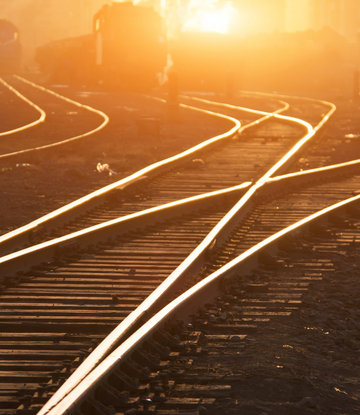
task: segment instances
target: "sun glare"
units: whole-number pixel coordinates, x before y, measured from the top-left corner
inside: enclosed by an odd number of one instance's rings
[[[211,0],[204,1],[198,0],[191,0],[187,8],[187,11],[184,23],[181,30],[187,32],[193,31],[202,32],[216,32],[225,34],[229,32],[233,17],[237,14],[237,10],[234,9],[230,1],[225,4],[221,8],[217,5],[217,1]]]

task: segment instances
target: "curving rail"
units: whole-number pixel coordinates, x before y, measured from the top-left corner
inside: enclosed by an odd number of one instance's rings
[[[339,209],[351,204],[360,202],[360,196],[358,195],[326,208],[288,227],[266,239],[245,252],[191,288],[167,305],[147,322],[131,336],[126,340],[101,363],[85,378],[83,382],[76,387],[55,406],[51,408],[51,400],[39,413],[39,415],[48,414],[52,415],[69,414],[76,410],[76,408],[88,395],[90,390],[94,390],[101,381],[108,376],[115,370],[152,334],[162,326],[171,317],[176,314],[179,318],[188,317],[192,310],[197,308],[220,294],[219,281],[230,278],[237,272],[246,272],[248,267],[242,265],[253,258],[257,261],[256,257],[261,250],[268,249],[272,249],[279,241],[283,237],[297,231],[315,221]]]
[[[124,338],[131,328],[135,326],[143,317],[149,314],[150,310],[154,308],[154,302],[159,303],[164,296],[168,296],[176,290],[178,282],[187,275],[193,273],[195,268],[198,269],[200,264],[204,259],[206,252],[214,246],[227,232],[232,225],[245,215],[249,209],[254,195],[258,193],[271,176],[277,171],[279,171],[292,162],[299,149],[303,147],[325,123],[331,114],[335,111],[336,107],[328,103],[331,108],[329,112],[314,129],[310,124],[292,117],[285,117],[277,114],[273,116],[286,121],[295,122],[302,125],[306,128],[307,133],[294,148],[293,148],[272,168],[255,184],[251,187],[241,199],[215,227],[200,244],[170,276],[131,314],[118,326],[117,330],[119,337],[117,340]],[[90,373],[84,382],[86,386],[91,381],[92,377],[91,370],[98,365],[99,360],[93,361],[91,355],[83,364],[80,371],[82,376],[72,375],[62,388],[55,394],[39,413],[41,415],[49,412],[52,407],[57,405],[68,394],[72,395],[71,391],[80,380],[86,373]],[[100,345],[110,352],[112,345],[107,346]],[[56,409],[54,413],[62,413]],[[209,100],[212,105],[218,105]],[[93,373],[98,373],[96,368]],[[269,114],[265,115],[268,119]],[[104,343],[108,340],[104,339]]]
[[[279,161],[266,173],[260,181],[265,181],[276,173],[280,168],[283,170],[292,162],[295,155],[298,157],[300,148],[303,150],[305,145],[309,143],[310,139],[324,126],[336,110],[336,105],[326,101],[300,97],[292,97],[284,95],[277,95],[279,98],[286,99],[292,98],[319,103],[330,108],[330,110],[324,115],[319,123],[314,127],[309,123],[301,119],[282,115],[278,113],[274,113],[273,117],[280,120],[295,123],[301,125],[306,128],[307,134]],[[230,104],[215,102],[201,98],[184,96],[185,98],[208,104],[219,106],[232,109],[238,109],[238,107]],[[274,94],[252,93],[254,95],[274,97]]]
[[[14,156],[30,152],[35,151],[51,148],[61,145],[83,138],[87,137],[103,129],[109,122],[109,117],[104,113],[91,107],[87,106],[75,101],[65,97],[55,92],[34,83],[16,75],[14,77],[27,84],[33,87],[41,90],[58,98],[76,106],[97,114],[104,119],[101,125],[94,129],[86,133],[73,137],[54,143],[32,148],[20,150],[15,152],[0,155],[0,158],[5,158]],[[12,132],[18,132],[24,129],[19,129]],[[40,124],[37,122],[32,125]],[[23,99],[30,103],[31,102],[25,99]],[[45,115],[44,118],[41,122],[45,120]]]
[[[300,146],[296,145],[289,153],[268,172],[242,197],[240,201],[221,222],[222,226],[217,225],[201,244],[201,249],[196,249],[171,275],[172,279],[166,280],[153,294],[159,302],[165,292],[167,297],[176,291],[176,284],[182,277],[192,273],[194,269],[198,268],[202,258],[225,236],[232,223],[238,221],[250,207],[254,195],[262,195],[273,191],[273,187],[282,186],[287,182],[291,184],[295,181],[310,180],[320,177],[324,177],[329,174],[358,168],[359,160],[340,165],[275,177],[271,177],[275,172],[279,173],[285,169],[286,165],[292,162],[295,156],[314,135],[326,122],[335,109],[333,106],[330,111],[314,129],[310,124],[298,123],[305,127],[307,132]],[[115,359],[119,364],[119,359],[128,355],[131,351],[119,348],[121,354],[116,357],[112,354],[106,358],[102,364],[97,366],[112,350],[115,344],[126,338],[141,319],[155,310],[154,302],[150,300],[151,295],[134,314],[129,315],[107,339],[101,344],[70,379],[53,397],[39,413],[55,413],[60,414],[64,410],[71,410],[73,403],[69,402],[75,397],[74,405],[83,398],[86,387],[96,385],[94,375],[99,373],[100,367],[107,367],[111,372]],[[153,214],[154,220],[160,211],[162,216],[165,211],[180,207],[184,201],[178,201],[166,206],[162,206],[113,221],[92,228],[49,243],[52,248],[61,242],[70,241],[73,237],[80,241],[83,236],[83,244],[92,240],[91,234],[104,235],[108,233],[105,229],[121,223],[121,227],[127,222],[138,223],[139,218],[146,218]],[[245,252],[237,258],[243,257],[237,262],[233,261],[222,268],[223,273],[216,272],[187,292],[193,295],[201,295],[211,285],[217,284],[218,280],[232,273],[235,268],[258,252],[252,248],[248,251],[248,257]],[[201,199],[220,197],[228,193],[242,192],[251,184],[247,183],[232,189],[226,189],[222,191],[189,199],[186,203],[196,203]],[[2,258],[1,267],[5,270],[6,265],[10,263],[27,267],[31,264],[22,255],[24,251]],[[273,236],[256,245],[259,249],[271,246],[278,239]],[[320,213],[298,223],[300,227],[320,217]],[[27,256],[43,249],[46,245],[26,249]],[[335,209],[344,206],[346,202],[343,202],[320,212],[326,214]],[[173,304],[176,310],[189,303],[181,303],[176,300]],[[170,308],[166,308],[167,311],[162,314],[164,318],[171,313]],[[358,197],[349,199],[347,203],[358,202]],[[280,237],[286,234],[285,230],[275,234]],[[293,117],[286,117],[286,122],[294,122]],[[266,113],[264,119],[272,118],[272,114]],[[144,337],[140,337],[136,344],[142,343]],[[289,233],[295,230],[294,226],[287,229]],[[212,105],[229,105],[216,103],[210,101]],[[145,335],[142,328],[137,333]],[[129,344],[131,337],[121,347]],[[40,256],[31,260],[36,262]],[[84,384],[78,383],[84,378]],[[179,298],[185,299],[185,294]],[[102,375],[107,376],[108,371]]]
[[[40,117],[35,121],[33,121],[33,122],[18,128],[3,132],[0,133],[0,137],[1,137],[17,133],[33,127],[40,124],[45,121],[46,117],[46,114],[42,109],[25,97],[18,91],[2,79],[0,77],[0,83],[1,83],[12,92],[22,100],[28,104],[40,113]]]
[[[58,226],[83,209],[89,209],[99,204],[108,193],[115,189],[121,189],[130,186],[145,177],[149,177],[175,167],[179,164],[198,156],[203,150],[208,149],[222,141],[231,138],[236,134],[240,134],[249,129],[257,126],[273,117],[273,113],[264,112],[240,107],[239,110],[250,113],[261,115],[261,118],[242,127],[239,121],[231,117],[211,111],[206,110],[183,104],[179,104],[184,108],[231,121],[235,124],[233,128],[226,132],[203,142],[181,153],[161,161],[157,162],[138,171],[129,176],[98,190],[52,212],[26,225],[4,235],[0,236],[0,252],[5,254],[16,249],[20,242],[27,239],[31,232],[41,228]],[[275,113],[277,114],[285,111],[289,109],[289,105],[282,101],[277,101],[282,105]],[[159,98],[151,97],[164,103],[167,102]]]

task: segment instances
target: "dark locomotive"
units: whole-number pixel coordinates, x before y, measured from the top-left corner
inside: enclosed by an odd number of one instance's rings
[[[167,52],[162,20],[159,14],[155,12],[152,8],[135,6],[131,2],[125,3],[113,3],[109,5],[104,5],[100,11],[95,14],[93,21],[93,34],[52,42],[38,48],[36,58],[42,72],[49,74],[52,81],[91,83],[100,83],[112,87],[118,87],[126,89],[141,89],[148,88],[157,84],[157,74],[163,71],[166,61]]]
[[[6,20],[0,19],[0,74],[16,72],[20,68],[21,54],[21,48],[18,30],[14,24]]]

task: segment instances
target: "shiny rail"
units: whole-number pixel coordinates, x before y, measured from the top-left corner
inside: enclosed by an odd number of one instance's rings
[[[122,189],[135,183],[145,177],[149,177],[175,167],[178,164],[196,157],[202,150],[211,148],[211,147],[224,140],[232,138],[234,135],[243,133],[245,130],[255,127],[272,118],[274,113],[271,113],[244,108],[239,108],[239,110],[263,116],[257,120],[246,125],[242,126],[238,120],[216,112],[204,110],[196,107],[183,104],[179,104],[184,108],[213,116],[219,118],[226,119],[234,123],[234,127],[224,133],[209,139],[181,153],[161,161],[157,162],[138,171],[129,176],[102,188],[54,211],[30,223],[4,235],[0,236],[0,251],[3,255],[18,249],[17,247],[22,241],[27,239],[32,232],[44,227],[49,228],[58,226],[67,221],[83,209],[89,209],[99,204],[108,193],[115,189]],[[277,114],[285,111],[290,108],[287,103],[282,101],[278,101],[281,106],[275,113]],[[158,98],[148,97],[165,103],[167,102]]]
[[[12,92],[22,100],[28,104],[41,114],[40,115],[40,116],[37,120],[23,126],[8,131],[2,132],[0,133],[0,137],[1,137],[17,133],[36,126],[44,122],[46,118],[46,114],[44,110],[43,110],[24,96],[18,91],[2,79],[0,77],[0,83],[1,83]]]
[[[292,97],[284,95],[277,95],[279,98],[286,99],[290,98],[314,102],[321,104],[330,108],[328,112],[323,116],[321,121],[314,127],[309,123],[298,118],[282,115],[277,112],[272,116],[276,119],[301,125],[307,130],[307,134],[280,160],[265,174],[261,180],[264,181],[272,176],[281,169],[283,172],[293,160],[294,155],[298,156],[300,150],[304,150],[304,148],[319,130],[325,125],[336,110],[336,105],[326,101],[300,97]],[[212,105],[233,109],[239,109],[239,107],[230,104],[215,102],[210,100],[206,100],[202,98],[184,96],[184,98]],[[255,96],[264,96],[272,97],[276,96],[273,94],[252,93]],[[245,94],[252,95],[249,92]]]
[[[176,314],[180,318],[189,315],[189,310],[196,309],[220,294],[219,281],[226,278],[231,278],[241,267],[241,273],[248,269],[247,265],[241,266],[247,261],[251,262],[251,268],[257,260],[258,253],[264,249],[274,251],[274,246],[283,237],[298,231],[312,223],[334,212],[352,204],[360,204],[360,194],[326,208],[280,231],[254,246],[188,290],[166,306],[148,321],[138,330],[126,340],[88,375],[85,379],[66,396],[53,407],[49,403],[40,411],[39,415],[49,414],[50,415],[71,414],[76,408],[101,381],[115,370],[152,334],[161,327],[168,319]]]
[[[120,336],[118,340],[123,338],[130,329],[145,316],[149,314],[150,309],[154,308],[154,302],[159,302],[160,299],[170,295],[170,291],[175,289],[177,283],[200,266],[208,250],[225,237],[227,232],[249,209],[252,203],[253,196],[258,193],[268,180],[275,172],[279,172],[292,162],[299,149],[312,138],[315,134],[325,123],[334,111],[336,107],[329,103],[331,107],[330,111],[321,121],[315,130],[310,124],[298,119],[276,115],[287,122],[296,122],[306,128],[307,134],[288,153],[255,184],[251,187],[235,206],[224,217],[198,246],[170,276],[131,314],[119,325],[117,329]],[[48,413],[51,408],[57,406],[60,401],[59,408],[62,408],[61,400],[70,393],[80,379],[86,373],[91,373],[84,380],[86,386],[93,378],[92,369],[96,374],[98,369],[93,369],[98,366],[99,360],[93,361],[91,354],[79,372],[82,375],[78,377],[76,371],[63,386],[55,394],[39,413],[41,415]],[[56,408],[54,413],[61,413]],[[108,351],[112,350],[110,345]],[[214,106],[216,104],[210,101]]]
[[[52,95],[60,99],[78,107],[85,109],[98,115],[103,118],[103,122],[96,128],[86,133],[57,142],[50,144],[45,145],[27,149],[20,150],[18,151],[0,155],[0,159],[20,155],[25,153],[37,151],[45,149],[52,148],[83,138],[87,137],[103,129],[109,122],[109,117],[103,112],[65,97],[55,92],[34,83],[16,75],[12,75],[17,79],[29,85],[42,91]],[[14,132],[22,131],[23,130],[13,131]],[[40,124],[37,122],[35,125]]]

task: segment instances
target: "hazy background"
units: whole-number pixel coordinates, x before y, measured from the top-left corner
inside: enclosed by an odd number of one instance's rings
[[[357,32],[360,28],[360,0],[234,0],[230,1],[196,0],[148,0],[134,3],[152,6],[170,21],[172,27],[177,25],[176,29],[201,30],[195,26],[186,24],[191,18],[191,11],[195,13],[202,8],[206,10],[212,8],[218,12],[230,5],[236,12],[227,31],[244,35],[263,32],[284,31],[290,32],[310,29],[318,29],[327,25],[346,37],[355,40]],[[85,34],[91,31],[92,17],[97,10],[104,4],[111,1],[97,0],[0,0],[0,18],[11,20],[18,26],[24,48],[32,48],[54,40]]]
[[[197,52],[209,48],[209,56],[221,51],[231,43],[227,40],[222,40],[220,34],[228,35],[233,39],[244,39],[243,43],[236,43],[236,53],[242,56],[242,60],[227,63],[229,68],[234,67],[240,68],[236,76],[259,87],[264,80],[264,65],[268,65],[267,79],[274,73],[274,83],[263,84],[269,88],[275,87],[280,78],[283,86],[292,85],[297,88],[303,88],[302,84],[330,88],[351,88],[353,73],[358,64],[359,49],[357,36],[360,28],[360,0],[146,0],[137,0],[133,3],[153,7],[164,17],[168,40],[181,40],[174,53],[178,55],[179,66],[183,65],[183,72],[188,70],[187,76],[191,77],[189,70],[195,71]],[[100,0],[0,0],[0,19],[10,20],[18,27],[23,48],[23,63],[29,67],[33,66],[36,47],[55,40],[86,34],[92,32],[92,16],[108,1]],[[189,69],[189,60],[193,54],[194,66]],[[213,77],[225,75],[214,70]],[[198,80],[194,80],[194,87],[198,87]],[[284,75],[275,76],[280,70]],[[207,82],[204,74],[202,84]]]

